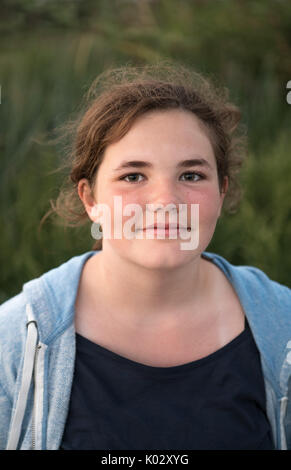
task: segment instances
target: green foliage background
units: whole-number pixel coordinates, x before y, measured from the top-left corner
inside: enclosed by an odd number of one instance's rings
[[[235,264],[254,265],[265,271],[272,279],[291,287],[291,253],[289,246],[291,235],[291,157],[290,152],[291,106],[286,102],[287,84],[291,77],[291,3],[287,0],[254,1],[210,0],[57,0],[4,0],[1,7],[0,40],[1,126],[0,130],[1,180],[1,250],[0,254],[1,270],[0,303],[21,291],[23,283],[62,263],[71,257],[91,249],[94,241],[90,234],[90,223],[80,228],[63,228],[48,219],[39,233],[38,229],[40,220],[49,207],[49,199],[56,197],[62,180],[61,175],[51,173],[61,163],[61,150],[47,141],[54,128],[74,115],[85,93],[95,77],[109,67],[127,64],[146,64],[169,58],[208,75],[230,89],[230,97],[242,110],[244,123],[248,129],[249,145],[248,157],[241,178],[245,196],[236,215],[223,216],[219,221],[214,237],[207,250],[217,252]]]

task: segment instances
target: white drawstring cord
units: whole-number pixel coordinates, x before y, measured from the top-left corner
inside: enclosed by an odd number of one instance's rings
[[[36,321],[32,319],[33,317],[30,304],[26,304],[26,311],[28,320],[26,324],[28,330],[26,342],[24,361],[21,383],[20,389],[14,414],[10,429],[6,450],[16,450],[20,435],[27,402],[28,393],[32,378],[34,366],[34,360],[38,338],[37,325]]]

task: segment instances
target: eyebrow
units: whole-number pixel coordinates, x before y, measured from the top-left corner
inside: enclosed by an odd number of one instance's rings
[[[212,167],[208,161],[206,159],[202,158],[196,158],[192,159],[188,159],[180,161],[177,165],[177,168],[187,168],[195,166],[203,166],[207,167],[211,169]],[[131,161],[123,161],[118,167],[113,170],[115,171],[119,171],[123,169],[134,167],[135,168],[153,168],[153,164],[149,162],[138,160],[133,160]]]

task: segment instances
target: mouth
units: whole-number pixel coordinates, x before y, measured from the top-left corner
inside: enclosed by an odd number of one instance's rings
[[[190,227],[188,227],[180,226],[176,224],[155,224],[144,228],[143,231],[150,230],[189,230],[192,228]]]

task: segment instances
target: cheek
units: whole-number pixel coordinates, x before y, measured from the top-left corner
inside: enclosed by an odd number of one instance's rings
[[[191,192],[189,191],[187,195],[186,201],[189,206],[189,213],[190,211],[191,204],[199,204],[199,218],[202,223],[208,221],[206,222],[216,221],[220,205],[220,194],[218,188],[211,186],[207,187],[204,187],[203,191],[199,191]]]
[[[131,205],[138,205],[141,209],[141,221],[139,220],[142,224],[142,214],[145,209],[144,196],[139,192],[132,192],[125,190],[119,188],[118,190],[111,191],[107,189],[106,194],[105,194],[104,190],[102,194],[104,203],[106,202],[106,206],[108,206],[110,210],[111,224],[111,233],[114,234],[114,220],[117,228],[123,227],[126,221],[133,218],[137,214],[133,207],[130,213],[130,208],[127,209],[129,215],[124,215],[126,206]],[[136,218],[140,219],[139,214]]]

